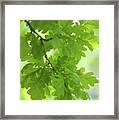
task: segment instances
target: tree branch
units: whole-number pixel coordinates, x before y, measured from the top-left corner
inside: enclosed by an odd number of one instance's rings
[[[47,54],[46,53],[44,42],[44,40],[35,30],[31,25],[29,21],[25,20],[26,24],[29,26],[31,33],[33,32],[35,34],[40,38],[41,43],[43,47],[44,55],[48,63],[52,68],[55,72],[56,71],[53,65],[48,58]],[[48,38],[47,42],[49,40]],[[51,41],[51,38],[50,39]],[[45,41],[46,41],[46,40],[45,39]]]

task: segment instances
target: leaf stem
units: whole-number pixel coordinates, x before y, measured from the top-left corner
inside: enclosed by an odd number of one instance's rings
[[[53,71],[56,71],[53,65],[50,60],[49,60],[45,49],[44,40],[35,30],[32,26],[29,21],[25,20],[26,24],[29,26],[31,33],[33,32],[35,34],[40,38],[41,43],[43,47],[44,55],[48,63],[52,68]]]

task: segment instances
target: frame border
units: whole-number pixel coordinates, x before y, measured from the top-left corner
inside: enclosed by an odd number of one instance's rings
[[[0,85],[1,86],[0,93],[0,119],[116,119],[118,120],[119,116],[118,109],[119,111],[118,98],[118,77],[119,79],[118,72],[118,67],[119,63],[118,59],[119,47],[118,49],[119,39],[119,35],[118,37],[119,31],[118,32],[119,27],[119,23],[118,25],[119,19],[119,8],[118,10],[119,5],[119,1],[114,0],[100,1],[79,1],[81,0],[73,1],[69,1],[71,0],[65,1],[52,1],[48,0],[46,1],[2,1],[1,4],[1,39],[0,43],[1,47],[0,55],[1,59],[0,64],[0,72],[1,70],[0,77],[1,78]],[[114,115],[5,115],[5,5],[114,5]]]

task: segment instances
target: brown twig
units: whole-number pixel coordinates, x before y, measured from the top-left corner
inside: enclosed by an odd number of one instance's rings
[[[31,33],[33,32],[35,34],[40,38],[41,43],[43,47],[44,55],[48,63],[52,68],[55,72],[55,69],[53,65],[50,60],[49,60],[45,49],[44,40],[35,30],[32,26],[29,21],[25,20],[26,24],[29,26]],[[49,40],[48,38],[47,42]]]

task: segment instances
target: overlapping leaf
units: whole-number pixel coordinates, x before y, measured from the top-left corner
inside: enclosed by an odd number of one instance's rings
[[[94,75],[94,73],[92,72],[85,72],[85,68],[79,68],[81,69],[77,71],[77,72],[80,77],[80,82],[83,88],[85,89],[89,89],[91,87],[89,86],[94,86],[95,83],[98,83],[98,81]]]

